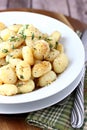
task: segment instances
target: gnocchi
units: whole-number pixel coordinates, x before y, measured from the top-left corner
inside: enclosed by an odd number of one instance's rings
[[[56,74],[54,71],[49,71],[49,72],[45,74],[38,79],[38,81],[37,85],[43,87],[50,84],[55,80],[56,80],[57,75]]]
[[[58,77],[59,74],[65,71],[68,66],[69,62],[69,60],[66,54],[64,49],[65,49],[62,43],[60,43],[60,39],[62,38],[60,32],[55,30],[55,31],[48,35],[47,33],[43,33],[37,28],[34,25],[30,24],[24,24],[26,25],[20,24],[15,24],[7,26],[4,23],[0,22],[0,94],[6,96],[10,96],[23,93],[28,93],[45,86],[50,84],[55,81]]]
[[[6,28],[0,32],[0,35],[3,40],[3,41],[7,41],[11,36],[15,36],[15,32],[11,30],[10,30],[7,28]]]
[[[0,68],[0,78],[3,83],[12,84],[16,83],[17,79],[17,77],[15,71],[11,66],[12,65],[7,64],[9,65],[6,65]]]
[[[33,52],[32,48],[28,47],[29,46],[24,46],[22,49],[22,53],[24,61],[31,65],[35,64],[34,63],[34,59]]]
[[[10,84],[3,84],[1,85],[0,86],[0,94],[5,96],[9,96],[14,95],[18,93],[18,89],[17,89],[16,85]]]
[[[53,62],[53,68],[56,73],[61,73],[65,70],[68,65],[68,59],[66,55],[67,54],[61,53],[60,54],[60,55],[55,58]]]
[[[37,77],[36,78],[41,76],[50,71],[52,67],[50,62],[46,61],[42,61],[42,62],[35,64],[32,69],[32,73],[33,77]]]
[[[51,62],[59,55],[59,51],[55,49],[51,49],[51,50],[46,58],[46,60]]]
[[[50,51],[50,48],[48,43],[44,40],[39,40],[35,42],[34,49],[34,57],[39,60],[41,60],[45,59],[48,55]]]
[[[16,65],[16,72],[17,76],[20,80],[25,81],[29,80],[31,76],[31,67],[28,63],[24,61],[20,61],[19,64]]]
[[[35,85],[34,81],[30,79],[30,80],[25,82],[21,81],[20,80],[17,84],[18,89],[18,93],[27,93],[33,91],[35,87]]]
[[[2,42],[0,45],[0,58],[3,58],[9,54],[9,51],[10,53],[12,49],[9,43],[10,42]]]

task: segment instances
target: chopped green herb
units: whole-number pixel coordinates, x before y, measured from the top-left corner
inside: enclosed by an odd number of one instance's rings
[[[53,45],[51,44],[49,44],[50,49],[52,49]]]
[[[15,47],[13,43],[11,47],[13,49],[15,49]]]
[[[6,61],[6,65],[9,64],[9,61]]]
[[[7,56],[12,57],[14,56],[10,54]]]
[[[25,29],[28,29],[28,26],[30,25],[26,24],[25,27]]]
[[[9,39],[11,43],[12,42],[14,41],[15,42],[20,40],[18,37],[14,36],[13,36]]]
[[[41,39],[41,36],[39,36],[39,39]]]
[[[7,53],[9,51],[7,49],[3,49],[2,51],[3,53]]]
[[[34,50],[37,50],[35,47]]]
[[[49,41],[53,40],[49,38],[45,38],[45,41],[49,42]]]
[[[26,35],[23,34],[22,37],[24,39],[26,39]]]
[[[24,84],[20,83],[16,85],[18,86],[16,87],[20,87]]]
[[[18,34],[21,34],[21,39],[22,37],[25,41],[26,37],[26,34],[25,36],[24,32],[26,28],[27,30],[29,25],[27,24],[25,25],[24,26],[20,33]]]
[[[32,33],[32,41],[34,38],[34,33]]]
[[[23,30],[28,29],[28,26],[30,25],[26,24],[23,26]]]
[[[59,41],[56,41],[55,48],[57,48],[58,42]]]
[[[22,75],[19,76],[21,77],[19,78],[24,79],[24,76]]]
[[[21,39],[22,37],[25,41],[26,38],[26,35],[24,35],[24,31],[23,30],[18,34],[21,34]]]

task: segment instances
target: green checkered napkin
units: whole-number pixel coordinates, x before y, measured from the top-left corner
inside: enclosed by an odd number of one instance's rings
[[[70,94],[68,99],[65,100],[67,100],[63,105],[57,104],[47,108],[34,112],[29,113],[26,119],[26,121],[28,124],[36,126],[45,130],[87,130],[87,68],[86,70],[84,82],[84,96],[85,102],[84,100],[85,105],[84,103],[85,109],[85,116],[84,123],[82,127],[78,129],[74,128],[72,128],[71,123],[71,113],[73,106],[74,101],[74,97],[75,91],[71,94]]]

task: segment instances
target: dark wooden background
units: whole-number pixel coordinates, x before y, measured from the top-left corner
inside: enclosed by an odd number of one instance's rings
[[[87,0],[0,0],[0,10],[4,9],[13,8],[29,8],[38,9],[42,9],[50,11],[52,11],[64,14],[67,16],[69,16],[79,20],[82,22],[87,23]]]

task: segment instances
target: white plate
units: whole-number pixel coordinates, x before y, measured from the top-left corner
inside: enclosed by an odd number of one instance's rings
[[[83,74],[83,69],[80,74],[78,76],[73,82],[74,83],[71,83],[68,87],[67,85],[66,89],[62,90],[62,91],[57,93],[54,95],[44,99],[32,102],[20,104],[0,104],[0,114],[17,114],[30,112],[39,110],[45,108],[46,108],[52,105],[57,103],[58,102],[62,100],[69,95],[72,91],[73,90],[76,88],[81,79]]]
[[[66,89],[66,87],[70,85],[78,76],[82,69],[84,62],[84,56],[85,58],[84,49],[81,41],[74,31],[73,31],[67,26],[61,22],[53,18],[39,14],[33,13],[14,11],[16,12],[0,12],[0,21],[4,22],[6,25],[10,25],[15,23],[18,24],[18,23],[27,24],[29,23],[34,25],[35,26],[40,29],[40,31],[44,32],[49,34],[56,30],[60,31],[62,35],[62,38],[61,43],[63,43],[65,49],[65,53],[68,55],[69,61],[69,65],[67,69],[61,74],[60,75],[56,81],[55,81],[50,85],[40,89],[27,94],[23,94],[12,96],[0,96],[0,103],[7,104],[14,104],[21,103],[32,102],[36,101],[41,100],[50,96],[55,95],[55,94],[60,92],[65,89]],[[66,93],[65,94],[66,96]]]

